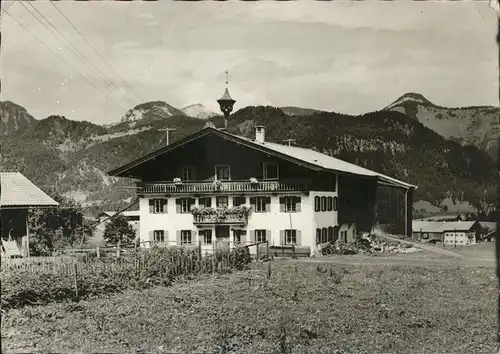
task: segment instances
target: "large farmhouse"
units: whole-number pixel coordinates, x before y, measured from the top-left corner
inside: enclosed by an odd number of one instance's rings
[[[406,234],[411,237],[412,193],[416,186],[375,172],[313,150],[269,142],[265,138],[265,127],[255,126],[255,140],[231,134],[224,130],[207,127],[170,145],[109,172],[111,176],[125,177],[138,179],[137,192],[140,199],[140,238],[143,243],[196,244],[200,241],[206,247],[212,247],[213,242],[231,244],[269,240],[270,245],[298,245],[308,247],[312,254],[319,244],[337,239],[347,242],[359,231],[370,232],[373,226],[376,192],[378,185],[404,190],[405,199],[403,216]]]

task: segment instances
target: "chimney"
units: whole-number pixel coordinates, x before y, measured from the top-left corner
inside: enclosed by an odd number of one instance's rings
[[[265,141],[265,127],[263,126],[257,125],[259,126],[255,126],[255,140],[260,143],[264,143]]]

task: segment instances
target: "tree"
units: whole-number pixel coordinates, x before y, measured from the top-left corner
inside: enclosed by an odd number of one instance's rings
[[[107,243],[114,245],[121,244],[126,244],[131,243],[135,240],[136,234],[133,228],[128,222],[124,216],[119,215],[106,224],[103,236]]]
[[[28,216],[29,229],[30,235],[29,239],[30,245],[30,251],[32,255],[49,255],[54,251],[69,247],[73,247],[86,241],[91,235],[91,229],[84,223],[83,216],[83,211],[81,205],[71,199],[66,198],[53,191],[49,191],[46,193],[60,204],[58,208],[44,209],[30,209]]]

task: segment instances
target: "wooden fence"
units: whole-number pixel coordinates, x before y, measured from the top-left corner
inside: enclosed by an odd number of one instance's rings
[[[104,271],[117,271],[121,269],[136,270],[144,267],[146,257],[140,257],[141,253],[146,255],[151,248],[123,248],[112,247],[104,249],[98,247],[94,248],[70,249],[64,251],[63,255],[50,257],[34,257],[2,260],[1,270],[16,269],[23,269],[30,272],[35,273],[70,274],[76,264],[78,272],[97,273]],[[210,267],[230,268],[234,266],[235,249],[214,249],[213,253],[203,253],[200,242],[198,246],[180,247],[175,248],[185,248],[192,251],[186,255],[172,253],[172,258],[168,260],[168,265],[174,269],[174,276],[186,269],[198,269],[203,272],[204,263],[203,259],[211,256]],[[237,246],[249,248],[256,247],[255,257],[257,261],[271,257],[268,241]],[[101,257],[107,252],[111,252],[111,257]],[[89,256],[95,253],[95,257]],[[106,259],[111,260],[106,263]]]

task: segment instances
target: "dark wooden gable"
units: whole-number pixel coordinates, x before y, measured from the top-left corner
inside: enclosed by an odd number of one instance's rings
[[[279,157],[272,153],[256,149],[251,146],[251,142],[241,142],[228,138],[223,135],[208,133],[157,155],[134,166],[118,175],[136,178],[145,181],[171,181],[177,177],[181,177],[183,167],[190,167],[194,172],[197,181],[213,180],[215,175],[215,165],[230,165],[231,180],[247,180],[251,177],[263,179],[263,162],[278,163],[280,179],[309,178],[316,176],[316,172],[306,167]]]

